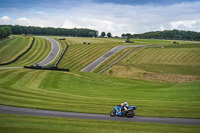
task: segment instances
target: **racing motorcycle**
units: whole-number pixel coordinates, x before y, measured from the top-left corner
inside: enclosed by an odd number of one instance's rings
[[[126,109],[128,110],[122,110],[122,106],[121,105],[117,105],[113,108],[115,109],[111,111],[110,114],[111,117],[118,116],[125,116],[130,118],[134,116],[135,114],[135,110],[138,108],[135,106],[130,106]]]

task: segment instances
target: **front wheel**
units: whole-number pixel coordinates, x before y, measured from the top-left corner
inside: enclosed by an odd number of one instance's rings
[[[114,110],[113,109],[110,113],[110,116],[113,117],[116,115],[116,111]]]
[[[131,110],[132,111],[128,111],[126,115],[127,117],[131,118],[135,115],[135,111]]]

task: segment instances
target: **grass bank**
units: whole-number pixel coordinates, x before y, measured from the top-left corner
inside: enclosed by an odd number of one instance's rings
[[[128,133],[142,133],[146,132],[151,133],[169,133],[167,132],[174,133],[186,133],[190,132],[191,133],[195,133],[199,132],[200,128],[199,126],[174,125],[162,124],[137,123],[135,122],[119,122],[113,121],[91,120],[69,119],[64,118],[44,117],[27,116],[13,115],[0,114],[0,128],[1,132],[7,133],[12,132],[21,132],[19,133],[28,132],[30,133],[35,132],[44,132],[42,133],[50,132],[54,132],[54,133],[58,132],[81,133],[85,132],[86,133],[114,133],[112,132],[119,133],[124,132],[124,131]]]
[[[66,53],[58,66],[61,68],[68,68],[71,70],[79,71],[80,70],[85,67],[110,50],[114,47],[121,45],[147,45],[154,44],[155,41],[156,43],[157,44],[167,44],[172,43],[171,41],[161,40],[146,40],[144,44],[144,42],[142,39],[138,39],[135,43],[126,43],[122,42],[126,39],[116,38],[95,38],[71,37],[67,37],[66,40],[70,45]],[[83,42],[86,42],[86,44],[83,44]]]
[[[182,82],[199,81],[200,79],[200,45],[198,44],[182,44],[180,45],[173,45],[165,46],[164,48],[160,47],[156,48],[145,48],[137,49],[134,51],[128,56],[123,60],[105,72],[105,74],[115,76],[131,78],[150,80],[162,81],[173,82]],[[109,65],[116,60],[111,58],[103,65],[107,66]]]
[[[13,35],[12,34],[13,39],[7,40],[3,42],[0,43],[0,59],[1,63],[7,62],[12,60],[15,56],[19,55],[25,48],[26,50],[26,46],[30,44],[28,43],[31,42],[31,37],[29,36]]]
[[[0,104],[25,107],[55,110],[75,112],[95,113],[108,114],[116,104],[126,101],[131,105],[139,106],[135,115],[146,116],[166,117],[189,118],[200,118],[199,108],[200,100],[199,90],[200,82],[186,83],[180,84],[164,83],[150,82],[146,81],[111,77],[103,75],[80,72],[76,73],[71,73],[51,71],[20,69],[10,69],[6,70],[0,70],[0,98],[1,96]]]
[[[36,64],[34,63],[38,63],[40,62],[47,57],[48,53],[49,54],[51,50],[51,45],[49,41],[43,38],[35,36],[35,41],[32,48],[24,55],[18,60],[16,62],[6,66],[28,66]]]

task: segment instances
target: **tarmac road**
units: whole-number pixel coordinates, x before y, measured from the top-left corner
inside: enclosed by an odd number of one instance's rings
[[[47,37],[39,36],[46,39],[50,41],[52,46],[52,49],[48,56],[42,61],[40,63],[36,63],[40,66],[46,66],[52,62],[57,56],[60,51],[60,47],[58,42],[55,40],[51,38]]]
[[[120,121],[139,122],[154,123],[171,124],[190,125],[200,125],[200,119],[190,119],[172,118],[164,118],[150,117],[146,117],[134,116],[133,118],[121,117],[110,117],[109,115],[97,114],[76,113],[67,112],[53,111],[44,110],[34,109],[25,108],[15,107],[0,105],[0,113],[3,114],[11,114],[26,115],[37,116],[56,117],[68,118],[83,119],[102,120]]]
[[[115,47],[102,56],[100,57],[96,60],[81,70],[81,71],[86,72],[91,72],[97,67],[110,57],[114,54],[121,50],[121,49],[129,47],[134,47],[143,46],[141,45],[121,45],[123,46],[119,46]]]

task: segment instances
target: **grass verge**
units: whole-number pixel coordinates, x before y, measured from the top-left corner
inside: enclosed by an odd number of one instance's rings
[[[51,45],[49,41],[43,38],[35,36],[35,41],[32,48],[18,60],[16,62],[9,65],[5,65],[8,66],[16,66],[14,67],[19,66],[28,66],[36,64],[34,63],[38,63],[40,62],[47,57],[48,53],[49,54],[51,50]]]
[[[13,38],[13,39],[5,41],[5,42],[0,43],[0,61],[3,63],[7,62],[12,60],[22,53],[28,48],[26,47],[29,47],[32,40],[33,39],[29,36],[13,35],[12,34]]]
[[[30,116],[20,115],[14,115],[0,114],[0,128],[1,132],[5,133],[14,132],[21,132],[19,133],[28,132],[30,133],[35,132],[44,132],[42,133],[49,132],[62,132],[77,133],[81,132],[90,133],[114,133],[112,132],[119,133],[125,132],[130,133],[146,133],[144,132],[153,133],[169,133],[167,132],[174,133],[186,133],[190,132],[191,133],[195,133],[199,132],[200,128],[199,126],[176,125],[160,124],[141,123],[131,122],[127,122],[107,121],[99,120],[69,119],[65,118],[43,117]]]
[[[200,102],[199,88],[200,82],[184,83],[180,84],[164,83],[151,82],[138,80],[119,78],[91,73],[78,72],[76,73],[71,73],[52,71],[21,69],[9,69],[7,70],[0,70],[0,98],[1,96],[0,104],[24,107],[63,111],[76,112],[93,113],[108,114],[116,104],[126,101],[131,105],[139,106],[135,115],[144,116],[169,117],[184,118],[200,118],[200,110],[199,106]]]

